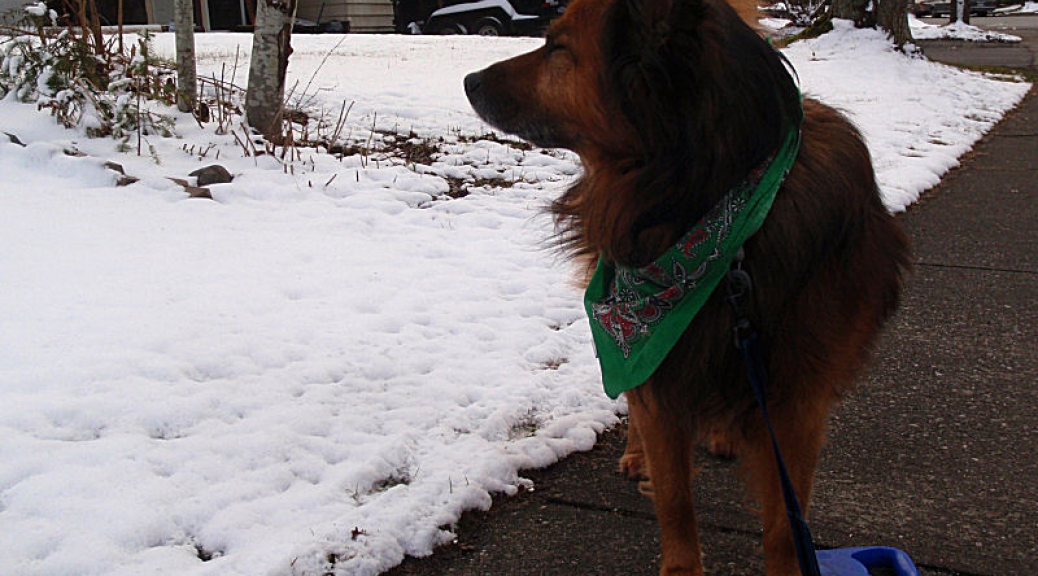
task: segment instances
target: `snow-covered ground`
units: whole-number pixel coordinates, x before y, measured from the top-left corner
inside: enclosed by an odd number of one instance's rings
[[[623,408],[602,393],[579,296],[566,263],[547,247],[553,229],[541,210],[580,170],[574,155],[470,138],[488,131],[469,109],[460,86],[464,73],[537,46],[537,39],[358,36],[296,36],[289,73],[314,106],[335,115],[344,101],[354,101],[346,132],[381,130],[445,138],[444,150],[431,166],[413,165],[373,155],[342,158],[307,151],[289,161],[247,157],[235,139],[179,115],[179,139],[150,138],[141,156],[57,127],[49,117],[8,99],[0,102],[0,128],[28,145],[21,147],[0,135],[0,541],[0,574],[24,576],[375,574],[451,540],[451,526],[465,509],[489,507],[492,493],[512,494],[524,484],[521,469],[544,466],[594,443],[596,432],[614,424]],[[834,33],[786,49],[806,91],[847,111],[867,134],[887,204],[899,211],[934,184],[1027,91],[1027,85],[954,69],[893,51],[880,34],[838,22]],[[197,35],[202,73],[228,76],[239,49],[237,79],[244,79],[250,38],[240,34]],[[216,160],[236,175],[233,183],[210,186],[214,200],[191,199],[171,180]],[[489,182],[461,199],[445,199],[449,179]],[[104,160],[117,161],[141,181],[121,188]],[[172,55],[172,36],[160,35],[157,49]]]
[[[1018,36],[987,30],[959,21],[941,25],[927,23],[910,14],[908,17],[912,35],[915,40],[939,40],[946,39],[976,42],[999,42],[1014,43],[1021,42],[1022,39]]]

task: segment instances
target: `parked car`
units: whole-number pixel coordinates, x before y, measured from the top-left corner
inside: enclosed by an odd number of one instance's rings
[[[950,17],[951,14],[952,2],[945,0],[924,0],[914,4],[912,12],[917,16],[924,17]],[[983,17],[993,13],[997,7],[997,0],[970,0],[970,15],[975,15]]]
[[[559,15],[565,8],[563,0],[480,0],[472,2],[456,2],[440,7],[440,0],[398,0],[395,5],[396,13],[396,28],[401,32],[432,34],[475,34],[491,36],[508,35],[541,35],[551,19]]]

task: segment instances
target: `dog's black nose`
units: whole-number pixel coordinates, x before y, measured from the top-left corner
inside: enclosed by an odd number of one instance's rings
[[[471,99],[475,93],[476,93],[481,89],[482,83],[481,72],[475,72],[467,75],[464,80],[465,89],[467,96]]]

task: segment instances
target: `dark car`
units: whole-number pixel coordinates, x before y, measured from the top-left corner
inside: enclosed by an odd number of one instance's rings
[[[950,17],[952,8],[952,2],[945,0],[924,0],[913,5],[913,12],[916,16],[939,17]],[[971,0],[969,11],[971,15],[975,15],[983,17],[993,13],[997,6],[997,0]]]
[[[436,0],[397,0],[396,5],[396,28],[401,32],[432,34],[475,34],[492,36],[507,35],[541,35],[551,19],[559,15],[564,9],[565,4],[559,0],[480,0],[473,2],[445,2],[443,6]]]

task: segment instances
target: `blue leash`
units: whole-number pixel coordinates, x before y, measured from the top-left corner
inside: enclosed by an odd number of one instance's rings
[[[766,370],[759,337],[749,320],[748,313],[749,297],[753,287],[751,277],[742,267],[745,252],[740,248],[727,275],[727,300],[732,306],[736,314],[735,344],[742,354],[751,386],[769,432],[777,464],[787,515],[802,576],[870,576],[869,567],[892,569],[895,576],[919,576],[918,570],[907,554],[900,550],[883,547],[847,548],[822,551],[816,551],[808,525],[804,517],[780,450],[772,423],[768,414],[766,396]]]

